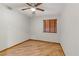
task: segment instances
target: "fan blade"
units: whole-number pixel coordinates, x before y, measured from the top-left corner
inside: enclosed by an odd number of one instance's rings
[[[36,7],[37,10],[44,11],[43,9],[37,8]]]
[[[30,3],[26,3],[27,5],[32,6]]]
[[[43,3],[38,3],[34,6],[36,7],[42,4]]]
[[[29,8],[23,8],[25,9],[21,9],[24,10],[31,9]]]

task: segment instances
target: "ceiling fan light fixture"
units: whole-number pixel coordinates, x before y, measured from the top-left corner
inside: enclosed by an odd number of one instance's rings
[[[31,8],[31,11],[36,11],[36,8]]]

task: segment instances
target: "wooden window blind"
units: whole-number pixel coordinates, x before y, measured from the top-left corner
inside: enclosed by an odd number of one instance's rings
[[[52,33],[56,33],[57,31],[57,19],[48,19],[50,20],[45,20],[43,21],[44,25],[44,30],[43,28],[44,32]]]

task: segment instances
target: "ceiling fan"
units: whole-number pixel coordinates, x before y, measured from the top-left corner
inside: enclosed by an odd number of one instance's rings
[[[30,7],[26,8],[20,9],[24,11],[25,10],[26,10],[30,9],[32,12],[33,15],[36,11],[36,10],[43,11],[45,10],[37,7],[43,3],[25,3]]]

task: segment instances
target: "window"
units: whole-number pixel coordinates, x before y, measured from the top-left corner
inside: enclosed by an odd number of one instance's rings
[[[44,32],[51,33],[56,33],[57,31],[57,19],[48,19],[50,20],[45,20],[43,21],[44,25],[44,30],[43,28]]]

